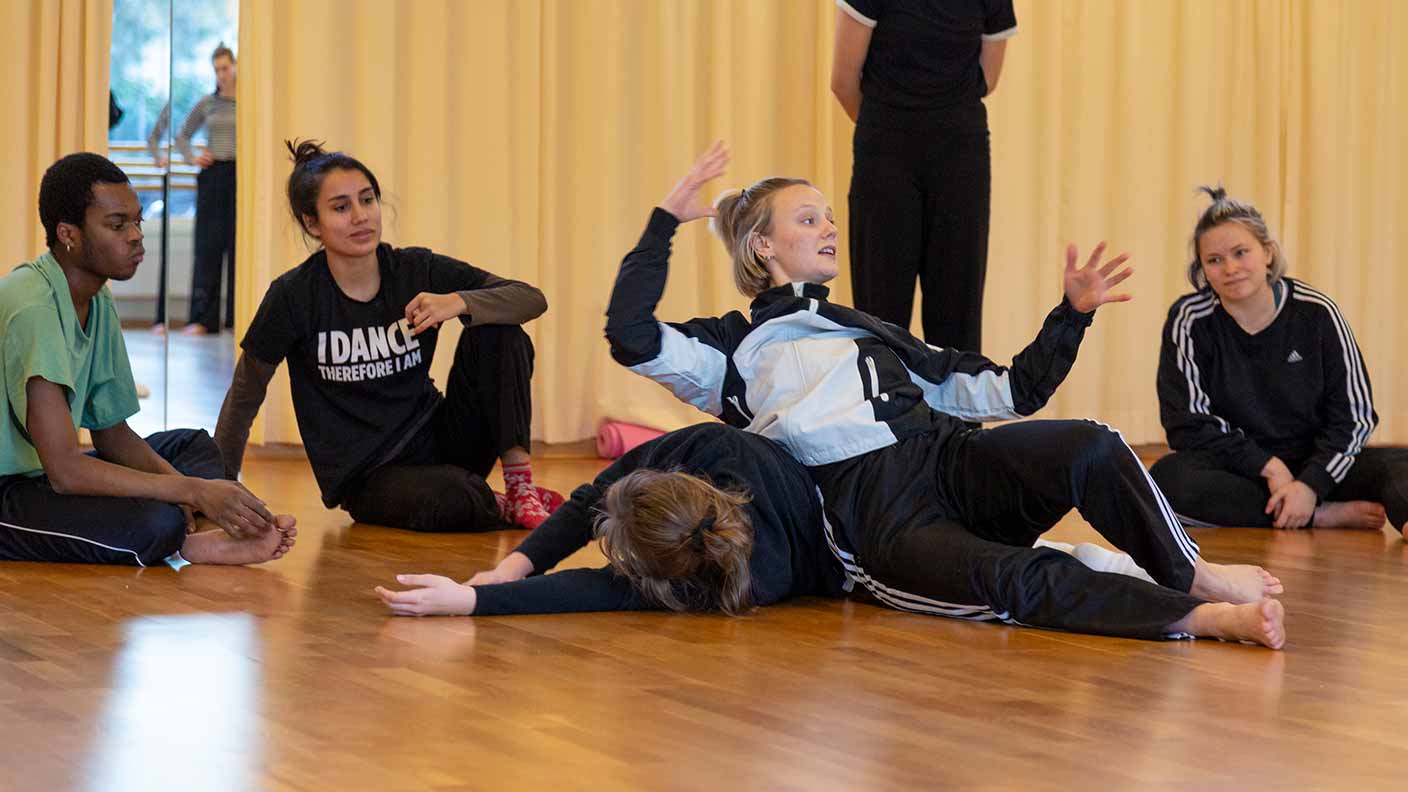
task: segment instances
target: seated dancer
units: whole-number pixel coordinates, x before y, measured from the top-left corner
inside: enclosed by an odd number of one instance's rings
[[[38,207],[49,251],[0,278],[0,398],[5,413],[0,428],[0,560],[152,565],[162,561],[249,565],[282,557],[295,543],[295,519],[270,513],[262,501],[237,482],[224,479],[225,467],[213,440],[203,430],[179,429],[140,438],[125,421],[139,411],[137,392],[108,281],[132,279],[144,257],[141,205],[125,173],[103,156],[81,152],[61,158],[44,173]],[[79,446],[78,428],[90,429],[94,450],[86,455]]]
[[[796,595],[845,596],[861,574],[853,555],[841,549],[808,472],[776,442],[720,424],[706,423],[675,431],[633,450],[573,493],[571,499],[492,570],[477,574],[463,585],[439,575],[400,575],[397,582],[414,588],[397,591],[378,586],[376,592],[393,613],[404,615],[485,615],[655,609],[742,614]],[[892,578],[862,581],[880,602],[902,610],[980,620],[994,620],[1145,639],[1192,635],[1252,641],[1277,649],[1285,642],[1281,605],[1270,599],[1242,604],[1216,603],[1128,576],[1092,571],[1071,556],[1055,550],[1007,545],[972,537],[951,544],[952,558],[937,567],[930,556],[903,555],[904,546],[893,548]],[[930,581],[939,588],[962,567],[988,596],[965,607],[903,592],[889,583]],[[592,540],[595,533],[609,562],[606,567],[544,573]]]
[[[217,424],[216,439],[232,471],[238,471],[250,429],[279,362],[288,359],[294,406],[300,433],[327,507],[343,507],[358,521],[428,532],[493,530],[518,525],[533,529],[563,500],[559,494],[533,485],[530,454],[532,343],[520,325],[542,314],[547,304],[541,291],[422,248],[396,248],[381,241],[381,191],[375,175],[358,159],[307,141],[288,145],[295,164],[288,182],[288,206],[304,234],[321,245],[319,250],[271,284],[243,340],[241,354]],[[464,324],[443,396],[429,376],[440,323],[454,318]],[[497,498],[484,479],[501,459],[507,495]]]
[[[1377,423],[1367,370],[1348,323],[1328,295],[1286,274],[1287,260],[1256,207],[1204,186],[1212,202],[1199,219],[1192,236],[1187,278],[1197,291],[1174,301],[1163,329],[1158,384],[1161,417],[1173,454],[1161,458],[1150,471],[1178,514],[1189,524],[1281,528],[1323,527],[1379,529],[1387,519],[1401,534],[1408,523],[1408,449],[1364,447]]]
[[[701,198],[702,185],[722,174],[729,155],[717,142],[654,210],[638,245],[625,257],[611,297],[606,332],[615,360],[669,388],[676,396],[734,426],[776,440],[807,468],[821,491],[832,542],[851,579],[896,602],[922,601],[955,615],[987,611],[1037,626],[1066,627],[1082,608],[1120,595],[1104,588],[1107,578],[1089,578],[1061,553],[1030,550],[1035,540],[1073,508],[1163,586],[1211,602],[1258,603],[1279,618],[1281,605],[1262,601],[1283,590],[1279,581],[1258,566],[1207,563],[1134,453],[1113,429],[1091,421],[1030,421],[977,430],[964,421],[1027,417],[1042,407],[1068,372],[1097,307],[1130,298],[1109,290],[1130,275],[1121,255],[1101,265],[1102,243],[1080,268],[1074,246],[1067,248],[1063,299],[1009,369],[975,353],[926,346],[901,328],[828,301],[825,283],[835,277],[838,232],[823,195],[804,180],[771,178],[723,196],[713,208]],[[753,300],[748,317],[738,312],[681,323],[659,323],[653,314],[665,288],[672,236],[679,224],[712,215],[731,258],[738,289]],[[1081,624],[1080,630],[1101,631],[1099,624]]]

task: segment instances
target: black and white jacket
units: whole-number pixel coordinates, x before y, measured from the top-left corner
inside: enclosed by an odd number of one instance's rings
[[[1287,277],[1280,280],[1281,299],[1273,322],[1255,335],[1248,335],[1223,308],[1211,288],[1181,297],[1171,307],[1164,327],[1157,383],[1162,420],[1170,447],[1176,451],[1200,450],[1215,454],[1229,470],[1254,480],[1274,454],[1323,499],[1347,474],[1377,424],[1367,370],[1349,325],[1331,298],[1301,281]]]
[[[924,432],[957,430],[961,420],[998,420],[1027,416],[1041,408],[1068,373],[1093,314],[1081,314],[1064,302],[1048,315],[1037,338],[1006,368],[978,354],[926,345],[904,330],[854,309],[829,303],[825,286],[798,283],[769,289],[753,299],[749,319],[739,312],[680,323],[660,323],[653,314],[666,286],[671,241],[679,221],[657,207],[636,247],[624,258],[608,308],[606,334],[616,361],[670,389],[677,397],[730,424],[781,443],[802,463],[813,467],[852,458]]]

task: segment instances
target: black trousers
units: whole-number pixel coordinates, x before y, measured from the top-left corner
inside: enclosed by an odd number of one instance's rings
[[[350,485],[343,505],[356,521],[426,532],[485,531],[513,527],[501,519],[494,496],[485,479],[503,452],[514,447],[530,448],[531,423],[531,379],[535,352],[528,336],[518,325],[487,325],[464,329],[457,345],[445,395],[430,420],[393,457]]]
[[[849,196],[851,230],[849,248],[855,308],[908,329],[912,313],[916,275],[923,290],[922,321],[925,341],[934,345],[981,352],[982,307],[987,261],[991,191],[990,141],[986,129],[966,131],[894,128],[863,124],[857,127],[853,138],[854,164]]]
[[[190,322],[202,324],[209,332],[218,332],[221,327],[220,297],[223,273],[227,274],[225,294],[225,327],[233,327],[236,212],[236,163],[232,161],[219,161],[202,170],[197,178],[197,202],[194,241],[195,245],[190,312]]]
[[[179,506],[151,499],[57,494],[46,477],[7,476],[0,480],[0,560],[117,564],[147,566],[157,564],[183,546],[187,528],[184,513]],[[226,478],[222,457],[212,438],[204,430],[178,429],[154,434],[145,439],[154,450],[183,474],[208,479]]]
[[[1213,453],[1198,451],[1184,451],[1167,455],[1156,462],[1150,472],[1179,515],[1197,522],[1216,526],[1271,527],[1275,518],[1264,511],[1271,494],[1264,478],[1250,479],[1228,470]],[[1383,505],[1390,523],[1401,532],[1408,521],[1408,448],[1364,448],[1343,480],[1327,496],[1328,501],[1366,500]],[[1294,473],[1304,462],[1298,460],[1287,465]]]
[[[824,498],[828,540],[850,577],[882,602],[898,609],[978,620],[992,620],[1089,633],[1154,639],[1203,601],[1188,595],[1199,548],[1184,531],[1134,453],[1114,430],[1089,421],[1032,421],[961,433],[944,442],[926,434],[836,465],[813,470]],[[1093,571],[1071,556],[1053,549],[1033,549],[1033,542],[1074,507],[1113,545],[1130,554],[1160,585],[1126,576]]]

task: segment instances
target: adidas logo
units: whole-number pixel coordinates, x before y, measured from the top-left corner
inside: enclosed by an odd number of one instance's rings
[[[1297,363],[1302,362],[1304,358],[1300,354],[1299,352],[1293,349],[1289,355],[1287,359],[1287,363]]]

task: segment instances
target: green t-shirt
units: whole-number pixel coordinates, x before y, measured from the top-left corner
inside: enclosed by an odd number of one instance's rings
[[[27,381],[38,376],[64,388],[75,428],[106,429],[139,412],[139,403],[119,320],[110,291],[105,285],[92,300],[86,329],[79,323],[64,273],[52,254],[46,253],[35,260],[21,265],[0,280],[0,404],[5,409],[0,430],[0,476],[19,474],[32,476],[42,474],[42,465],[27,429]]]

